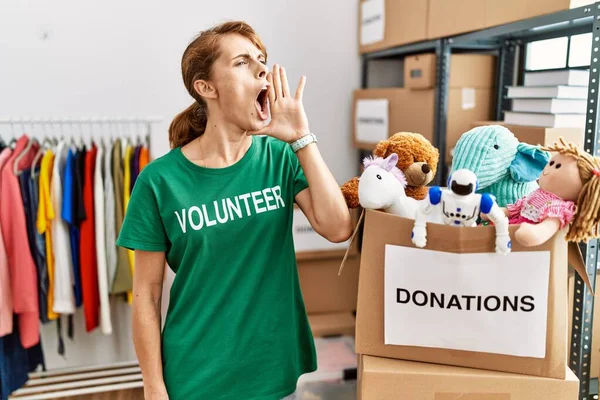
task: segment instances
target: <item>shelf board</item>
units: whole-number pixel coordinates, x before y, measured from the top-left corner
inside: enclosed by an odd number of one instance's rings
[[[381,59],[402,57],[420,53],[434,51],[440,40],[447,40],[452,50],[484,50],[497,48],[503,41],[508,40],[522,39],[530,41],[553,37],[591,32],[593,23],[593,8],[595,4],[576,8],[531,18],[455,36],[429,40],[397,46],[390,48],[362,54],[366,61]]]
[[[374,60],[379,59],[392,58],[404,56],[431,51],[435,50],[438,40],[428,40],[394,47],[377,51],[366,53],[363,56],[368,60]]]
[[[518,21],[511,23],[467,33],[450,38],[452,47],[476,43],[483,40],[487,41],[492,40],[501,41],[511,39],[526,39],[536,37],[542,37],[549,34],[553,34],[571,31],[583,33],[587,32],[591,32],[593,21],[593,9],[594,4]]]

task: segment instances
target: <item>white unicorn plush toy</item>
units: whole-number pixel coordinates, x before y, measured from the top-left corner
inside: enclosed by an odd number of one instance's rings
[[[406,218],[415,219],[419,204],[418,200],[406,196],[405,189],[407,182],[406,178],[402,171],[395,166],[398,160],[398,155],[394,153],[384,159],[376,156],[372,157],[366,157],[363,161],[364,171],[360,177],[358,187],[358,194],[359,202],[364,209],[382,209],[386,212]]]

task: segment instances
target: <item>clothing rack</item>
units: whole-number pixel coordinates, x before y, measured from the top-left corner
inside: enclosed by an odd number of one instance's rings
[[[123,135],[122,128],[126,125],[131,125],[137,129],[139,125],[145,128],[145,141],[149,147],[152,128],[153,124],[161,122],[163,118],[159,116],[132,116],[128,117],[122,116],[84,117],[41,117],[37,116],[29,117],[14,116],[12,117],[0,117],[0,125],[10,125],[13,136],[17,136],[16,127],[20,126],[23,132],[27,131],[27,126],[34,128],[39,125],[44,133],[49,133],[48,125],[54,130],[57,126],[63,135],[64,133],[64,127],[69,126],[71,135],[73,135],[73,130],[77,125],[80,129],[80,133],[84,133],[84,126],[88,126],[90,134],[95,133],[94,126],[98,125],[101,130],[106,129],[113,134]]]
[[[84,116],[74,117],[45,117],[33,116],[29,117],[9,116],[0,116],[0,149],[4,147],[10,147],[12,151],[29,152],[34,143],[39,147],[31,161],[27,161],[28,166],[24,167],[14,174],[19,180],[22,197],[24,192],[31,196],[31,187],[41,188],[40,181],[43,175],[41,166],[45,151],[50,151],[57,155],[58,142],[67,145],[61,149],[64,158],[67,147],[69,156],[73,155],[71,173],[73,177],[70,182],[79,181],[79,187],[71,183],[73,188],[71,193],[78,192],[77,196],[69,194],[70,198],[75,199],[72,204],[79,203],[77,214],[73,211],[72,217],[63,217],[62,204],[52,203],[53,200],[46,200],[46,204],[52,204],[54,211],[53,224],[60,220],[68,224],[69,229],[67,239],[70,251],[62,254],[62,266],[66,265],[64,256],[70,261],[79,260],[68,267],[71,268],[76,267],[80,274],[84,269],[80,269],[79,262],[84,263],[79,257],[83,254],[91,254],[91,251],[78,251],[83,248],[83,220],[74,221],[81,218],[81,210],[85,209],[88,219],[91,216],[96,218],[96,223],[92,229],[87,229],[87,234],[91,232],[95,235],[98,220],[114,224],[117,219],[122,217],[126,209],[129,196],[141,168],[142,158],[141,153],[145,154],[145,165],[149,162],[150,138],[154,124],[162,122],[163,118],[158,116],[106,116],[88,117]],[[13,393],[14,398],[32,399],[36,398],[54,398],[58,395],[81,395],[104,392],[109,393],[114,390],[138,390],[142,386],[140,373],[126,368],[119,368],[120,361],[113,362],[103,359],[102,363],[107,365],[101,368],[95,365],[73,367],[73,376],[58,377],[56,382],[47,382],[43,379],[35,380],[36,372],[31,372],[28,383]],[[48,341],[43,344],[47,356],[52,354],[56,357],[57,348],[59,356],[65,357],[65,344],[76,351],[82,351],[69,346],[77,346],[81,347],[82,343],[88,343],[90,336],[80,336],[79,342],[63,340],[64,331],[72,340],[72,328],[74,322],[81,335],[94,331],[99,332],[103,335],[99,341],[115,348],[111,351],[117,349],[121,340],[119,328],[123,326],[123,322],[119,318],[111,320],[108,316],[109,325],[114,324],[114,328],[110,327],[105,332],[101,326],[104,316],[96,314],[96,325],[88,330],[86,316],[85,301],[80,299],[74,306],[76,312],[67,312],[53,311],[60,316],[41,321],[40,327],[45,329]],[[116,161],[113,165],[101,161],[96,164],[95,155],[91,165],[95,165],[97,171],[100,165],[104,171],[115,171],[116,165],[121,165],[121,172],[116,177],[110,189],[106,189],[103,183],[98,186],[94,186],[92,193],[94,197],[97,190],[109,190],[105,193],[114,193],[111,213],[124,209],[121,213],[121,217],[113,216],[98,219],[94,204],[103,204],[102,215],[109,212],[105,201],[99,201],[95,196],[90,202],[89,197],[85,198],[84,190],[88,188],[83,182],[94,182],[98,175],[92,172],[93,178],[83,180],[74,176],[88,176],[90,169],[85,154],[96,153],[98,148],[103,149],[104,154],[112,154],[112,158],[118,157],[120,161]],[[26,217],[21,226],[26,225],[27,233],[35,232],[33,238],[37,240],[32,241],[32,237],[28,237],[29,244],[35,243],[34,247],[30,249],[39,279],[39,264],[47,269],[49,265],[41,261],[32,253],[39,247],[38,236],[47,240],[47,232],[53,232],[52,227],[48,228],[45,233],[41,234],[35,230],[36,218],[48,218],[39,216],[37,210],[31,213],[25,213]],[[99,289],[106,300],[103,304],[93,304],[91,309],[104,307],[98,312],[102,313],[106,311],[114,312],[115,308],[111,307],[112,301],[108,301],[108,296],[118,296],[121,300],[118,304],[126,304],[121,301],[129,302],[130,290],[126,291],[122,287],[111,290],[112,282],[117,282],[116,273],[114,269],[107,288]],[[119,263],[121,271],[126,270],[133,272],[132,261],[128,252],[118,256],[114,253],[113,257],[114,267]],[[40,373],[45,376],[56,371],[65,371],[63,366],[54,366]],[[14,150],[17,142],[23,143],[25,135],[28,144],[25,150]],[[53,189],[46,186],[44,190],[47,195],[46,199],[54,197]],[[81,373],[90,368],[94,370],[93,374],[82,379]],[[72,240],[76,240],[78,250],[76,256],[71,251]],[[53,257],[53,274],[57,273],[58,257]],[[28,184],[27,189],[23,190],[22,182],[26,180],[28,182],[37,179],[36,183]],[[77,278],[80,292],[82,283],[86,278],[79,274]],[[75,165],[75,158],[79,158],[81,153],[84,153],[82,164]],[[96,271],[97,265],[89,266],[90,260],[86,260],[88,267],[86,271]],[[47,314],[47,302],[45,308],[43,303],[39,308],[43,314]],[[113,174],[109,173],[99,174],[104,181]],[[23,207],[27,210],[27,203],[31,207],[32,201],[25,202],[23,196]],[[77,231],[77,238],[73,239],[71,228]],[[110,149],[119,146],[121,150],[114,153]],[[46,175],[55,173],[50,166],[50,172],[46,169]],[[88,241],[86,246],[97,246],[92,239],[92,244]],[[117,307],[114,315],[118,315],[122,307]],[[60,327],[61,316],[65,318],[63,320],[64,329]],[[18,157],[12,161],[14,166],[18,164]],[[34,172],[34,167],[39,164],[39,171]],[[103,230],[102,236],[108,231],[106,225]],[[38,208],[40,196],[38,200],[33,207]],[[121,193],[117,193],[116,187],[121,187]],[[80,323],[74,320],[76,314],[77,319],[81,318]],[[100,196],[101,200],[106,198],[104,193]],[[46,260],[46,252],[40,257]],[[49,163],[54,164],[54,155]],[[57,243],[54,236],[51,243]],[[59,278],[54,275],[55,284]],[[64,195],[63,189],[57,189]],[[69,209],[73,210],[75,206],[71,205]],[[43,369],[47,368],[42,361]],[[55,326],[57,334],[53,334]],[[66,169],[65,163],[61,168]],[[48,249],[43,243],[42,247]],[[108,138],[108,143],[103,140]],[[106,398],[111,398],[108,393]],[[3,376],[0,381],[6,378]],[[139,152],[135,152],[136,147]],[[133,165],[137,165],[136,170]],[[107,279],[106,274],[103,279]],[[95,283],[93,287],[99,285]],[[40,337],[42,333],[40,328]],[[92,236],[88,235],[88,239]]]

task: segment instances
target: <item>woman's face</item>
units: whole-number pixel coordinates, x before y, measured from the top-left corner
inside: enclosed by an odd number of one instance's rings
[[[215,88],[216,94],[215,100],[226,120],[242,130],[258,130],[262,128],[269,117],[267,90],[268,86],[267,77],[268,70],[264,54],[249,40],[239,34],[230,34],[221,38],[220,45],[221,54],[214,64],[210,84]]]

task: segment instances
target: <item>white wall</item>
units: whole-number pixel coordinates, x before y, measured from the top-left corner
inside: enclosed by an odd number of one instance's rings
[[[346,0],[232,0],[228,1],[198,0],[160,1],[156,0],[48,1],[1,0],[0,5],[0,116],[108,116],[161,115],[165,119],[154,127],[151,144],[153,156],[159,156],[168,150],[167,127],[174,115],[192,102],[183,85],[180,72],[181,55],[189,40],[200,30],[226,19],[245,19],[259,32],[269,50],[269,64],[280,63],[286,67],[291,83],[295,87],[301,74],[306,75],[305,106],[312,129],[319,137],[321,152],[339,184],[353,176],[357,167],[357,154],[350,148],[351,106],[352,90],[360,86],[360,61],[357,50],[357,5]],[[56,356],[54,326],[43,327],[49,368],[133,359],[128,307],[117,303],[116,331],[111,337],[101,338],[99,332],[90,335],[83,333],[79,319],[76,344],[67,342],[67,360]],[[10,129],[0,126],[0,133],[8,134]]]

